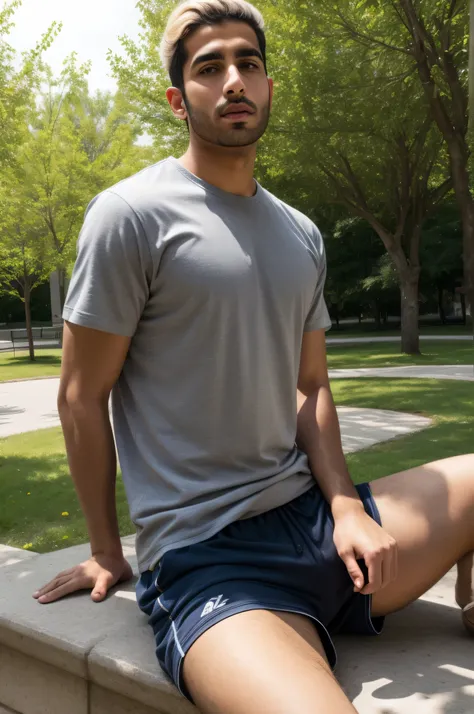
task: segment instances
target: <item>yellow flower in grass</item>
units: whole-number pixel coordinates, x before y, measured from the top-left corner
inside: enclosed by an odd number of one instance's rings
[[[70,516],[69,515],[69,513],[67,511],[63,511],[61,515],[64,517]]]
[[[31,543],[25,543],[23,547],[23,549],[27,549],[31,548],[33,544]]]

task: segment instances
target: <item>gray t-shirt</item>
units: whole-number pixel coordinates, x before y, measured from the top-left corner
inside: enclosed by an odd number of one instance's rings
[[[89,205],[78,242],[78,255],[64,308],[63,319],[76,324],[132,338],[127,358],[112,394],[113,421],[119,458],[132,517],[137,529],[137,552],[140,571],[152,568],[167,550],[205,540],[232,522],[278,507],[303,494],[313,483],[306,455],[295,447],[297,378],[303,332],[331,326],[323,296],[325,259],[321,234],[309,219],[258,185],[254,197],[241,197],[216,188],[186,171],[176,159],[169,158],[145,169],[98,195]]]

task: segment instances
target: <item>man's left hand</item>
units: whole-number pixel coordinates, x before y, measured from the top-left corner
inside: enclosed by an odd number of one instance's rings
[[[365,594],[373,594],[395,580],[397,576],[397,545],[395,540],[363,510],[358,508],[335,517],[334,542],[339,555],[344,562],[354,585],[354,592]],[[364,559],[368,572],[368,582],[364,584],[364,576],[356,559]]]

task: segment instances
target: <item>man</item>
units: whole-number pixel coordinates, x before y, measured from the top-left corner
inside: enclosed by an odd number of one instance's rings
[[[44,604],[83,588],[91,588],[93,601],[102,601],[111,586],[132,576],[121,550],[114,500],[116,460],[107,402],[112,391],[115,435],[132,517],[137,527],[138,601],[154,629],[159,663],[202,712],[243,713],[355,712],[330,672],[335,660],[330,634],[338,630],[372,634],[380,630],[384,616],[417,598],[458,562],[457,598],[467,625],[472,612],[471,554],[474,549],[474,456],[459,456],[393,475],[354,489],[345,464],[326,365],[325,330],[331,325],[323,298],[325,259],[320,232],[308,219],[264,190],[253,178],[257,142],[267,127],[274,87],[266,72],[264,24],[257,10],[242,0],[189,0],[170,16],[161,51],[173,85],[166,93],[173,115],[189,124],[189,148],[179,160],[169,158],[106,190],[90,204],[78,244],[78,256],[64,312],[65,324],[59,407],[71,471],[88,525],[92,558],[60,575],[34,595]]]

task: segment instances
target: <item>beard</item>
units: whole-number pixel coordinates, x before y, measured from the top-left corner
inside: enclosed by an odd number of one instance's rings
[[[256,126],[249,128],[247,122],[236,122],[225,126],[223,123],[219,126],[219,118],[215,121],[209,114],[194,107],[186,98],[185,102],[189,121],[194,133],[201,139],[216,146],[227,147],[243,147],[253,145],[262,137],[266,130],[269,122],[270,112],[270,101],[260,112],[260,116]]]

